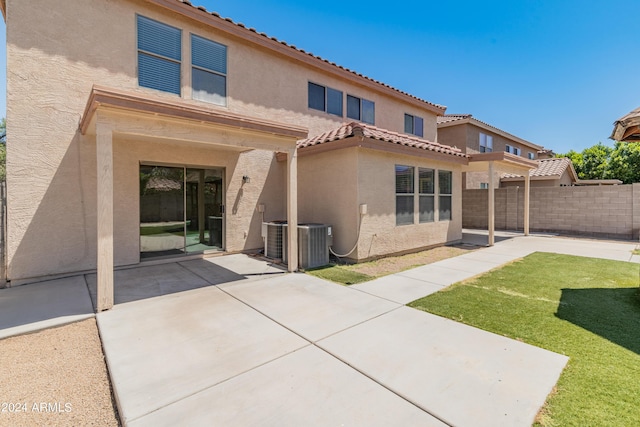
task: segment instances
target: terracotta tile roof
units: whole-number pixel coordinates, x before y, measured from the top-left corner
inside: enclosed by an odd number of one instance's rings
[[[443,116],[438,116],[437,118],[437,122],[438,124],[443,123],[447,123],[470,118],[473,116],[470,114],[446,114]]]
[[[529,170],[529,177],[550,177],[559,178],[571,165],[571,159],[564,157],[566,158],[558,158],[542,159],[538,160],[539,165],[537,169]],[[510,174],[503,174],[500,178],[522,178],[522,175]]]
[[[371,125],[355,122],[351,122],[342,125],[336,129],[329,131],[317,136],[298,141],[297,148],[304,148],[358,136],[383,141],[408,147],[436,152],[461,157],[467,156],[458,148],[440,144],[422,139],[420,138],[394,132]]]
[[[175,1],[192,7],[208,14],[215,18],[222,20],[235,25],[238,27],[254,33],[285,46],[291,49],[304,54],[342,70],[346,71],[354,75],[379,85],[383,86],[396,92],[414,99],[415,100],[439,109],[445,110],[446,106],[441,105],[424,100],[409,93],[402,91],[384,83],[349,69],[299,48],[294,45],[291,45],[274,37],[272,37],[263,32],[259,32],[254,28],[247,28],[244,24],[236,22],[229,18],[224,18],[215,12],[210,12],[201,6],[195,6],[188,0],[175,0]]]

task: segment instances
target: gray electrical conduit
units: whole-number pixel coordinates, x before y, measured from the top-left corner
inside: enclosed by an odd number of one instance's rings
[[[362,217],[366,214],[359,214],[359,222],[357,232],[356,240],[355,244],[351,250],[347,253],[343,255],[339,254],[338,254],[333,251],[331,246],[329,247],[329,251],[335,256],[339,258],[343,258],[349,256],[357,247],[359,240],[362,221]]]

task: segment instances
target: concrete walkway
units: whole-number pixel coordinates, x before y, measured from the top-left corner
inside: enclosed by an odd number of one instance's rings
[[[254,426],[327,425],[386,426],[390,425],[451,426],[529,426],[568,361],[567,357],[409,308],[403,304],[438,290],[454,282],[477,275],[535,251],[543,251],[639,262],[631,253],[637,244],[544,236],[522,237],[504,232],[498,236],[498,245],[359,285],[345,287],[302,274],[286,274],[265,262],[239,255],[122,270],[116,273],[116,307],[96,316],[122,421],[129,426],[210,425]],[[90,315],[90,292],[95,278],[86,276],[0,291],[0,331],[21,332]],[[479,243],[487,238],[480,233],[465,233],[465,241]]]
[[[587,239],[565,238],[547,234],[536,234],[526,237],[518,233],[496,232],[496,245],[463,255],[388,276],[368,282],[350,286],[352,288],[402,304],[406,304],[440,290],[452,284],[486,272],[535,252],[546,252],[640,263],[640,256],[632,254],[633,250],[639,247],[638,243]],[[486,231],[464,230],[463,242],[472,245],[486,245],[488,239]]]

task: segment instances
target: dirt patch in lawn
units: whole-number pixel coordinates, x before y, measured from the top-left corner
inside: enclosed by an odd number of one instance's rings
[[[25,335],[7,338],[0,341],[0,380],[1,388],[0,426],[120,426],[95,319],[84,321]]]
[[[475,246],[442,246],[410,254],[399,256],[392,256],[373,261],[346,266],[349,270],[375,277],[391,274],[454,257],[467,253],[479,248]]]

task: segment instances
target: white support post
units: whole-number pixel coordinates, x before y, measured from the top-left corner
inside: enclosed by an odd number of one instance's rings
[[[488,245],[493,246],[495,242],[495,193],[494,170],[494,162],[490,160],[489,165],[488,176],[489,174],[488,183]]]
[[[525,174],[524,202],[524,236],[528,236],[530,232],[529,228],[530,226],[530,181],[529,170]]]
[[[288,152],[287,161],[287,201],[288,243],[287,241],[288,269],[289,272],[294,272],[298,270],[298,232],[297,228],[298,222],[298,212],[297,201],[298,197],[297,184],[297,149],[293,149]]]
[[[112,308],[114,303],[114,269],[113,246],[113,162],[112,131],[111,127],[97,122],[96,127],[97,182],[97,312],[103,311]]]

